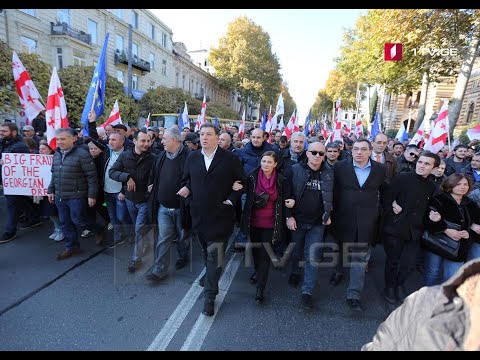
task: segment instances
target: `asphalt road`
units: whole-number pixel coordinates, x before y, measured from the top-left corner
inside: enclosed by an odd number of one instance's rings
[[[315,351],[360,350],[361,346],[371,340],[379,325],[389,313],[382,298],[384,252],[380,245],[373,249],[374,260],[367,275],[362,301],[366,311],[361,314],[353,314],[345,302],[346,280],[335,287],[328,285],[331,268],[322,268],[314,295],[314,311],[305,311],[300,307],[301,288],[291,288],[287,283],[289,271],[272,269],[265,293],[265,303],[259,306],[254,303],[255,288],[248,280],[253,271],[246,264],[244,255],[228,251],[225,260],[226,267],[220,282],[220,292],[216,300],[214,318],[202,316],[203,296],[197,281],[203,269],[199,245],[194,242],[192,248],[192,262],[185,268],[175,272],[165,281],[154,286],[145,279],[146,264],[135,274],[127,274],[127,267],[132,251],[132,245],[124,244],[112,249],[96,246],[94,238],[81,239],[83,254],[61,261],[55,260],[55,255],[63,249],[63,242],[56,243],[48,238],[53,226],[47,221],[39,227],[18,231],[16,240],[0,245],[0,350],[189,350],[234,351],[250,350],[291,351],[311,350]],[[5,221],[6,212],[4,199],[0,198],[1,227]],[[419,275],[414,272],[412,286],[419,284]],[[176,253],[172,253],[172,267],[176,259]],[[150,252],[147,262],[153,260]]]

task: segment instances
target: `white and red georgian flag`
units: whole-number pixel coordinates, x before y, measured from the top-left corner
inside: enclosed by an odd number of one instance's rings
[[[448,128],[448,101],[444,99],[444,103],[436,120],[435,120],[433,128],[425,145],[423,150],[428,150],[436,154],[439,151],[447,144]]]
[[[123,122],[122,121],[119,110],[118,100],[116,100],[114,104],[111,112],[107,120],[107,121],[100,125],[100,126],[104,128],[109,125],[114,126],[112,125],[120,124]],[[147,122],[149,122],[149,116],[145,124],[148,128]]]
[[[265,131],[269,133],[270,133],[272,124],[272,115],[271,110],[272,108],[270,104],[270,106],[269,113],[268,113],[266,125]]]
[[[282,115],[278,124],[278,130],[283,130],[285,127],[283,115]]]
[[[149,113],[145,122],[145,127],[147,127],[147,129],[150,125],[150,113]],[[112,114],[109,115],[112,116]],[[120,114],[119,115],[120,117]]]
[[[64,128],[68,128],[69,126],[67,115],[67,110],[63,92],[57,72],[56,67],[53,67],[53,69],[49,87],[48,96],[46,107],[46,133],[48,144],[52,149],[56,149],[56,142],[55,133],[56,129]]]
[[[286,135],[288,140],[291,136],[294,131],[295,133],[295,124],[296,120],[295,111],[297,109],[294,109],[288,123],[283,132],[283,135]]]
[[[325,140],[327,140],[329,137],[329,133],[327,129],[326,120],[327,120],[326,117],[325,118],[322,125],[322,135]]]
[[[41,97],[25,68],[15,51],[14,50],[12,58],[12,63],[13,75],[21,107],[25,113],[27,120],[27,124],[38,116],[39,112],[46,109],[40,101]]]
[[[356,121],[355,132],[355,136],[356,134],[357,138],[363,137],[363,124],[361,120],[357,120],[359,121]]]
[[[246,112],[244,108],[239,130],[240,138],[242,139],[244,138],[245,128]]]
[[[467,135],[470,140],[472,140],[476,139],[480,140],[480,125],[478,125],[474,127],[467,130]]]
[[[419,145],[424,139],[424,123],[423,121],[421,125],[411,140],[409,144],[409,145],[412,144],[419,146]]]

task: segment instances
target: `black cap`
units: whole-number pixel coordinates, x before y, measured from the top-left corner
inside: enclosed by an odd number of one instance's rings
[[[196,133],[187,133],[185,138],[185,142],[192,142],[193,144],[197,144],[201,141]]]
[[[106,147],[105,145],[96,140],[91,138],[87,138],[84,143],[88,145],[88,143],[93,142],[95,146],[97,146],[101,151],[105,151]]]
[[[149,127],[148,126],[147,131],[152,131],[156,133],[159,133],[159,128],[157,127],[151,126],[153,127]]]
[[[125,126],[127,125],[122,124],[118,123],[120,124],[116,124],[112,126],[113,128],[118,129],[122,129],[126,131],[128,131],[127,127]]]

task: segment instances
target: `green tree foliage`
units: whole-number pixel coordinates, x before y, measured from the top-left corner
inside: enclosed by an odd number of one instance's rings
[[[378,99],[378,95],[377,88],[375,88],[372,96],[370,100],[369,108],[370,114],[370,121],[372,125],[374,120],[374,119],[376,111],[377,111]]]
[[[356,105],[356,101],[357,83],[351,80],[346,74],[339,70],[335,69],[329,73],[324,91],[327,96],[334,102],[341,98],[342,109],[355,109]]]
[[[293,99],[289,92],[288,83],[283,81],[281,89],[282,95],[284,102],[284,117],[290,116],[295,108],[296,108],[296,104]],[[272,109],[276,106],[276,102],[272,105]],[[275,101],[279,101],[277,96],[277,100]],[[270,109],[267,109],[267,113],[268,111]],[[271,111],[274,112],[274,109]]]
[[[69,120],[72,127],[80,127],[82,113],[90,84],[95,67],[91,66],[87,67],[83,66],[70,66],[63,69],[59,72],[59,76],[65,96]],[[116,100],[118,100],[121,117],[124,123],[136,124],[137,119],[140,114],[140,109],[139,105],[125,94],[122,83],[115,78],[107,74],[105,97],[105,103],[104,114],[97,119],[97,123],[100,124],[106,121]]]
[[[332,112],[333,104],[333,100],[329,97],[325,91],[325,89],[321,89],[318,93],[316,97],[316,99],[312,107],[312,118],[320,118],[325,114],[329,114]]]
[[[244,16],[236,19],[229,24],[227,32],[219,41],[218,47],[211,49],[209,60],[215,70],[215,75],[225,84],[239,93],[244,104],[249,99],[256,102],[260,100],[262,104],[276,104],[276,100],[281,89],[280,65],[276,55],[272,53],[269,34],[249,19]]]
[[[4,42],[0,42],[0,112],[10,112],[13,110],[18,111],[20,108],[20,104],[18,94],[16,90],[12,69],[12,61],[13,49],[7,46]],[[46,103],[48,92],[48,88],[52,70],[52,66],[40,60],[40,58],[37,54],[17,53],[17,54],[25,67],[41,96],[44,103]]]

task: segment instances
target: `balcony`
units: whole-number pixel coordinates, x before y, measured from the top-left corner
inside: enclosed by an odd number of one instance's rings
[[[64,22],[59,22],[55,23],[51,22],[51,35],[64,35],[69,36],[90,45],[91,43],[91,35],[79,30],[73,28],[66,23]]]
[[[205,92],[201,92],[199,93],[195,93],[195,96],[194,97],[199,100],[203,101],[204,93]],[[210,98],[207,94],[206,98],[206,102],[209,102],[210,100]]]
[[[150,64],[149,62],[144,60],[137,57],[135,54],[132,58],[132,67],[133,67],[142,71],[143,72],[150,72],[151,70]],[[128,57],[126,52],[116,49],[114,55],[114,64],[117,65],[121,63],[128,65]]]

